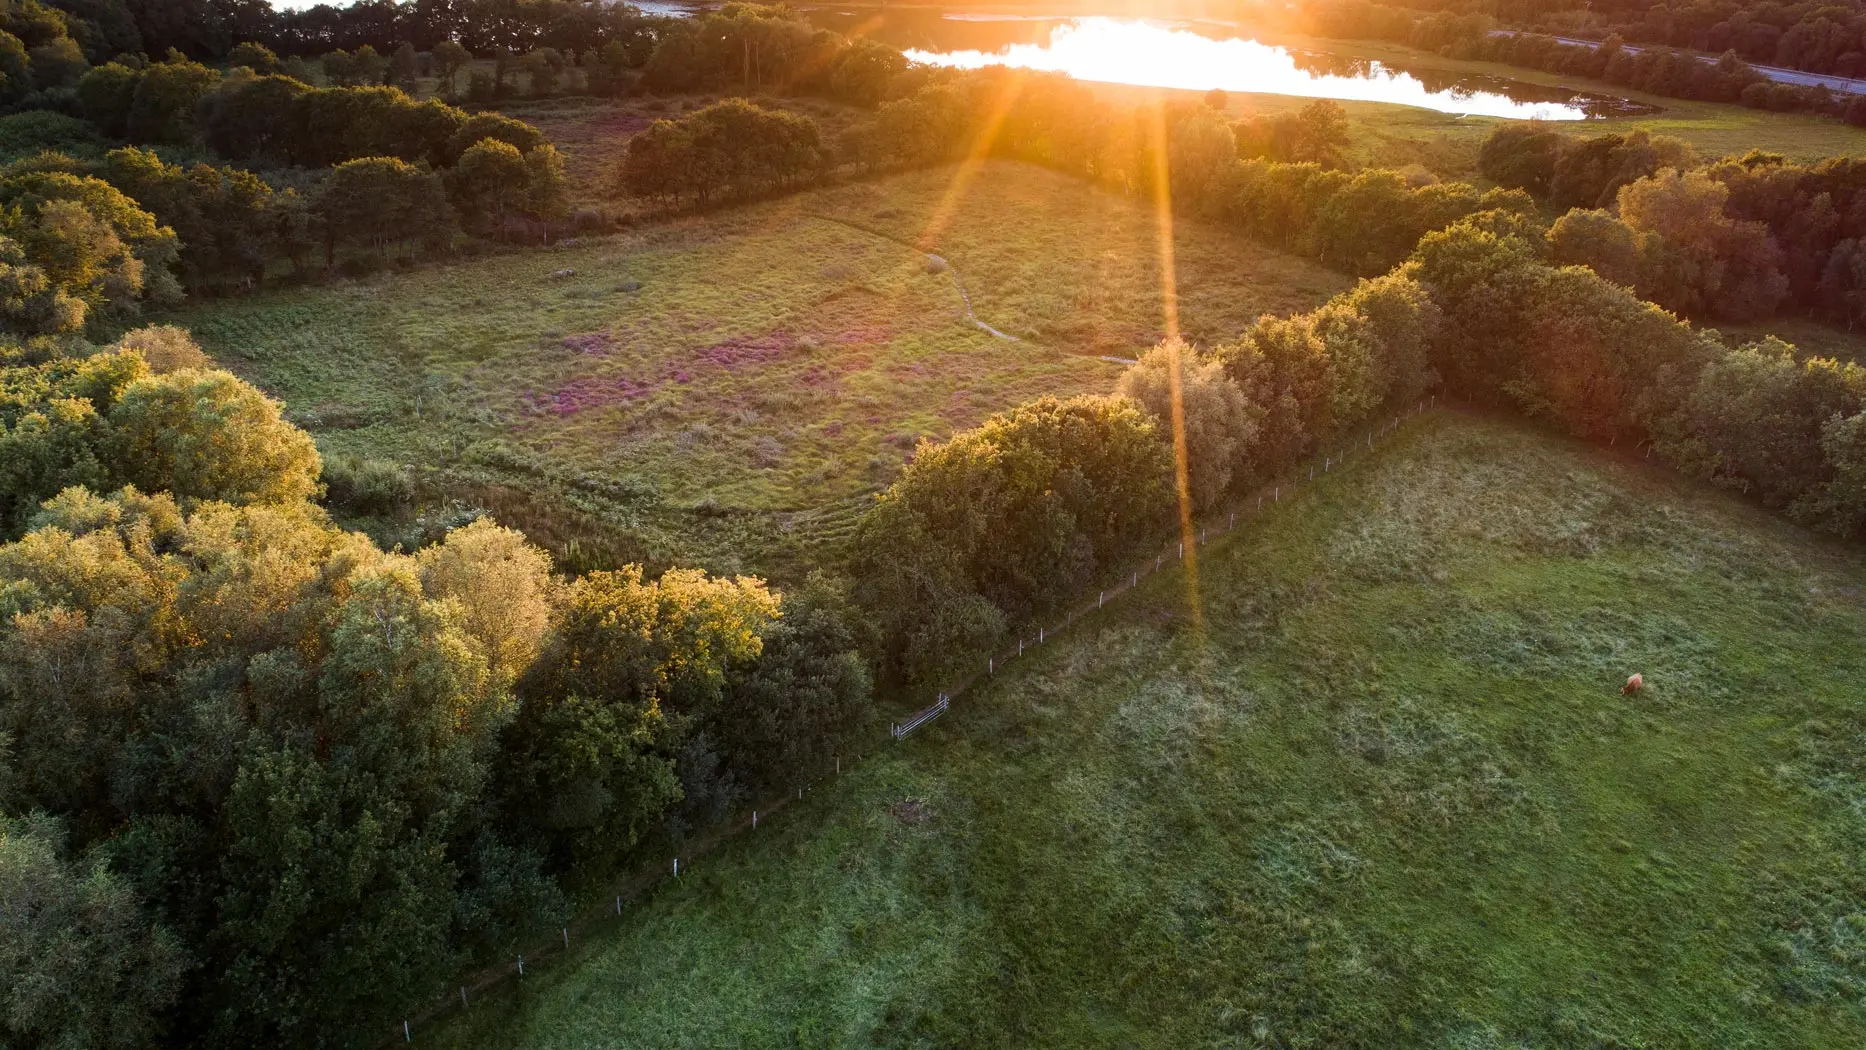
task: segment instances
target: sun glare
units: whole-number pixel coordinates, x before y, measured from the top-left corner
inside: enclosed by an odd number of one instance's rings
[[[1210,89],[1405,104],[1449,113],[1525,119],[1580,120],[1587,117],[1580,107],[1556,103],[1519,102],[1497,93],[1430,89],[1413,75],[1376,64],[1364,75],[1351,77],[1303,71],[1287,49],[1244,39],[1215,39],[1154,22],[1090,16],[1057,26],[1047,45],[1014,44],[997,52],[907,50],[909,60],[964,70],[997,65],[1064,74],[1082,80],[1201,91]]]

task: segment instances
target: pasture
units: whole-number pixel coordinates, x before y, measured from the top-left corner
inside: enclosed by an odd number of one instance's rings
[[[890,480],[920,438],[940,439],[1028,398],[1110,390],[1122,366],[1164,331],[1156,218],[1150,206],[1044,170],[993,161],[960,178],[951,167],[821,189],[746,208],[671,220],[558,249],[486,256],[397,274],[200,304],[162,319],[188,326],[213,357],[281,399],[327,452],[406,464],[429,495],[425,518],[483,506],[579,563],[642,559],[766,573],[796,563],[813,543],[843,535],[870,494]],[[1181,325],[1190,338],[1232,338],[1259,314],[1308,310],[1348,284],[1344,277],[1210,226],[1182,220],[1175,227]],[[958,272],[980,318],[1020,340],[997,339],[969,323],[952,272],[933,272],[911,244],[928,241]]]
[[[754,832],[698,859],[566,956],[414,1040],[456,1048],[955,1046],[1399,1048],[1857,1046],[1865,1042],[1866,714],[1866,562],[1721,494],[1518,425],[1431,415],[1203,556],[1196,609],[1180,576],[1169,572],[959,699],[944,719],[856,766]],[[1648,690],[1622,698],[1621,681],[1643,670]]]

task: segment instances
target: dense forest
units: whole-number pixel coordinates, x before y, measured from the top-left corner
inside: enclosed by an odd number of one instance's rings
[[[1186,509],[1212,508],[1428,389],[1652,455],[1814,527],[1855,539],[1866,529],[1866,371],[1767,340],[1736,346],[1678,317],[1755,319],[1795,306],[1851,324],[1866,318],[1865,185],[1851,160],[1803,166],[1759,154],[1702,164],[1681,143],[1637,136],[1567,137],[1533,125],[1500,127],[1482,152],[1488,190],[1415,171],[1347,170],[1342,111],[1322,102],[1285,116],[1228,119],[1221,98],[1111,104],[1063,78],[911,69],[897,51],[813,29],[784,11],[739,5],[673,26],[592,2],[423,1],[277,14],[258,1],[16,0],[0,9],[0,133],[14,156],[0,174],[0,901],[0,1041],[9,1046],[364,1045],[456,974],[562,919],[582,890],[627,869],[645,843],[674,841],[829,765],[870,722],[876,690],[927,680],[1065,601]],[[455,80],[472,58],[527,66],[529,91],[711,90],[823,95],[864,114],[834,142],[806,118],[735,98],[656,123],[630,141],[614,190],[671,207],[720,206],[817,182],[995,153],[1172,206],[1365,279],[1312,313],[1263,319],[1214,347],[1152,347],[1109,396],[1035,400],[917,453],[822,572],[785,582],[629,565],[572,576],[522,534],[480,517],[411,550],[383,549],[333,515],[407,481],[366,465],[336,469],[264,393],[212,363],[186,332],[142,317],[184,295],[237,294],[285,274],[347,273],[499,238],[530,239],[568,221],[561,156],[536,128],[477,105],[512,89],[501,67]],[[1175,483],[1174,398],[1183,410],[1185,485]],[[422,67],[452,101],[405,91]]]

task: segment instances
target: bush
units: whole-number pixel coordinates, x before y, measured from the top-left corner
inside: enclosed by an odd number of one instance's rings
[[[136,329],[122,336],[110,349],[135,353],[147,363],[152,374],[161,375],[186,370],[212,368],[212,361],[195,342],[187,330],[171,325],[153,325]]]
[[[0,118],[0,161],[8,161],[52,151],[78,158],[89,158],[102,155],[104,144],[95,127],[86,121],[49,110],[28,110]]]
[[[358,515],[389,515],[412,503],[415,493],[414,483],[406,471],[396,464],[376,459],[366,459],[350,455],[341,455],[324,458],[321,477],[326,489],[326,503]]]
[[[815,121],[784,112],[766,110],[738,98],[707,106],[677,121],[660,120],[630,140],[625,160],[615,178],[619,189],[633,196],[678,200],[691,196],[703,204],[718,196],[743,197],[774,188],[816,179],[827,159]]]

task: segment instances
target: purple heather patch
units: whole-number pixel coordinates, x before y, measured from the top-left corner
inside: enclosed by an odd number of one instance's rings
[[[523,399],[532,409],[558,415],[568,415],[613,404],[626,404],[652,395],[659,386],[623,377],[579,377],[550,394],[528,393]]]
[[[608,331],[600,331],[567,336],[561,342],[565,348],[582,353],[600,355],[607,354],[615,345],[614,335]]]
[[[893,338],[893,328],[887,325],[870,325],[849,329],[835,336],[832,341],[842,345],[883,343]]]
[[[740,366],[765,362],[775,359],[792,347],[794,341],[787,333],[731,339],[702,348],[695,352],[696,357],[731,371],[737,370]]]

